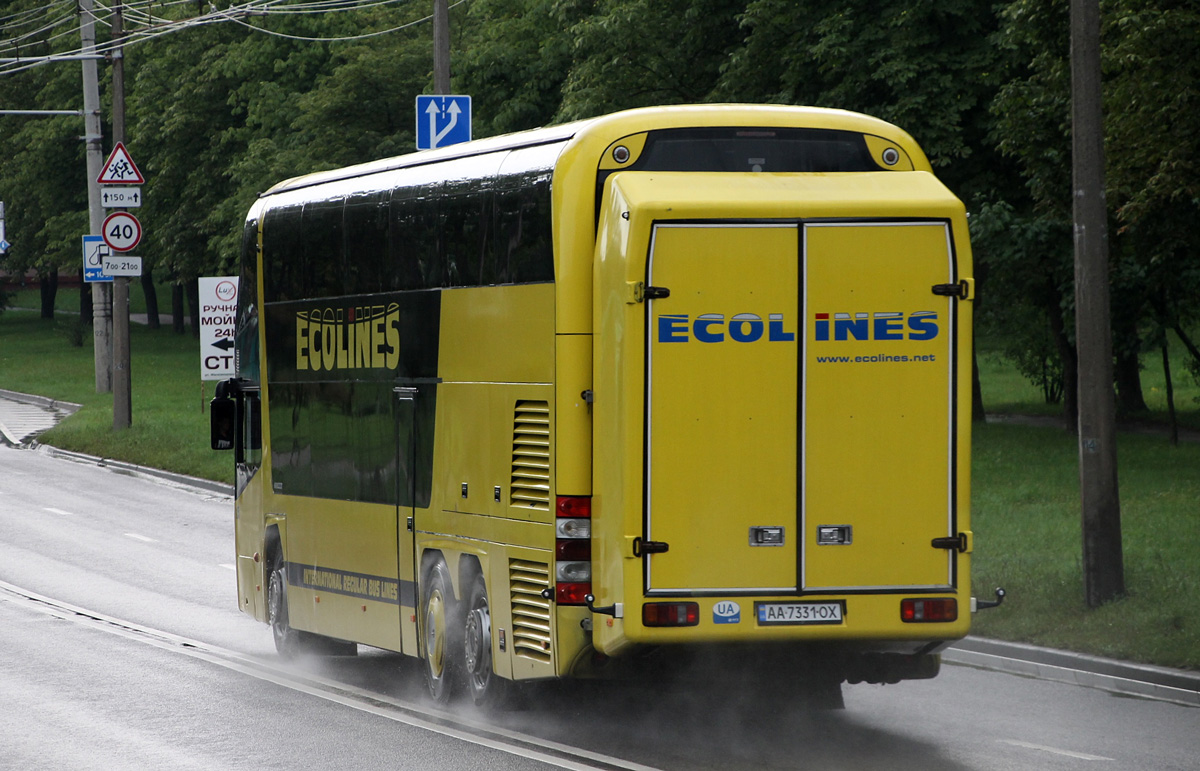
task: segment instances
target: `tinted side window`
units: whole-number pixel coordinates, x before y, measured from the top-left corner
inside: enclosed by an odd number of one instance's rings
[[[345,283],[349,294],[366,294],[389,291],[396,288],[398,280],[398,265],[389,258],[389,191],[374,191],[347,196],[344,212]]]
[[[303,295],[303,278],[305,271],[302,224],[302,205],[293,205],[269,209],[264,217],[263,236],[264,284],[266,302],[300,299]]]

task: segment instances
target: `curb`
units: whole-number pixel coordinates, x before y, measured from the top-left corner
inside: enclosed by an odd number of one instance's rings
[[[967,637],[942,652],[943,662],[1093,688],[1115,694],[1147,698],[1200,708],[1200,673],[1157,666],[1134,663],[1020,643],[972,637]]]
[[[12,401],[60,411],[69,415],[81,409],[82,405],[69,402],[56,400],[45,397],[0,389],[0,397]]]
[[[233,498],[234,492],[233,486],[226,484],[144,466],[59,449],[49,445],[40,444],[35,441],[29,445],[29,449],[58,458],[80,463],[95,465],[129,475],[163,481],[179,487],[191,488],[198,492],[204,492]]]
[[[11,446],[29,449],[76,462],[101,466],[121,473],[164,481],[177,486],[194,488],[205,492],[232,497],[234,493],[233,487],[226,484],[134,464],[59,449],[50,445],[42,444],[33,439],[23,444],[11,442]],[[0,398],[57,411],[68,416],[81,409],[82,405],[40,396],[0,389]]]

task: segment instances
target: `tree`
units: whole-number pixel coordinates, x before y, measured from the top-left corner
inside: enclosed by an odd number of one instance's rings
[[[711,101],[726,60],[743,38],[736,21],[744,6],[743,0],[607,0],[596,4],[595,12],[583,17],[569,29],[575,40],[572,68],[563,86],[563,102],[555,119],[570,120],[641,106]]]
[[[87,232],[86,199],[86,176],[83,145],[79,140],[82,127],[80,117],[32,117],[0,116],[0,199],[6,202],[8,240],[14,244],[3,261],[7,270],[19,275],[30,269],[36,271],[41,287],[41,317],[53,319],[58,270],[80,265],[80,234]],[[0,103],[20,109],[79,109],[81,102],[78,65],[52,64],[0,76]],[[32,0],[17,0],[8,6],[9,19],[21,19],[4,26],[4,36],[16,41],[27,26],[36,27],[46,21],[39,11],[43,5]],[[61,37],[53,43],[25,43],[20,49],[6,48],[3,55],[41,56],[70,49],[78,41]]]

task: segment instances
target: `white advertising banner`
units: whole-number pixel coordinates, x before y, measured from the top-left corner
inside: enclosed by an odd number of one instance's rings
[[[200,277],[199,282],[201,374],[203,380],[219,381],[234,377],[234,346],[235,322],[238,303],[238,289],[239,279],[235,277]]]

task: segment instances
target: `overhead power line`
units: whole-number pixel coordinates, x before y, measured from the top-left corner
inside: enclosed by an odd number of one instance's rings
[[[397,32],[431,21],[432,15],[384,29],[355,35],[329,36],[302,36],[277,31],[249,23],[249,18],[279,15],[299,15],[318,16],[332,13],[368,10],[412,2],[412,0],[311,0],[307,2],[287,3],[276,0],[255,0],[234,4],[222,10],[210,4],[210,12],[184,19],[169,19],[151,12],[182,4],[194,4],[195,0],[168,0],[168,2],[149,2],[122,4],[125,21],[141,26],[126,31],[123,41],[96,44],[94,51],[101,54],[151,40],[166,34],[215,23],[232,22],[258,33],[307,42],[347,42],[367,39]],[[0,75],[17,73],[57,60],[52,53],[48,59],[11,61],[0,63]],[[74,34],[74,27],[41,40],[30,41],[19,46],[8,40],[0,41],[0,51],[11,51],[15,48],[49,44],[61,37]],[[113,10],[103,5],[98,5],[97,23],[109,26]],[[62,57],[80,54],[79,49],[61,52]],[[53,3],[42,7],[42,12],[58,7],[63,3]],[[59,23],[73,22],[73,14]],[[458,0],[451,7],[463,4],[467,0]],[[73,8],[74,2],[64,1]]]

